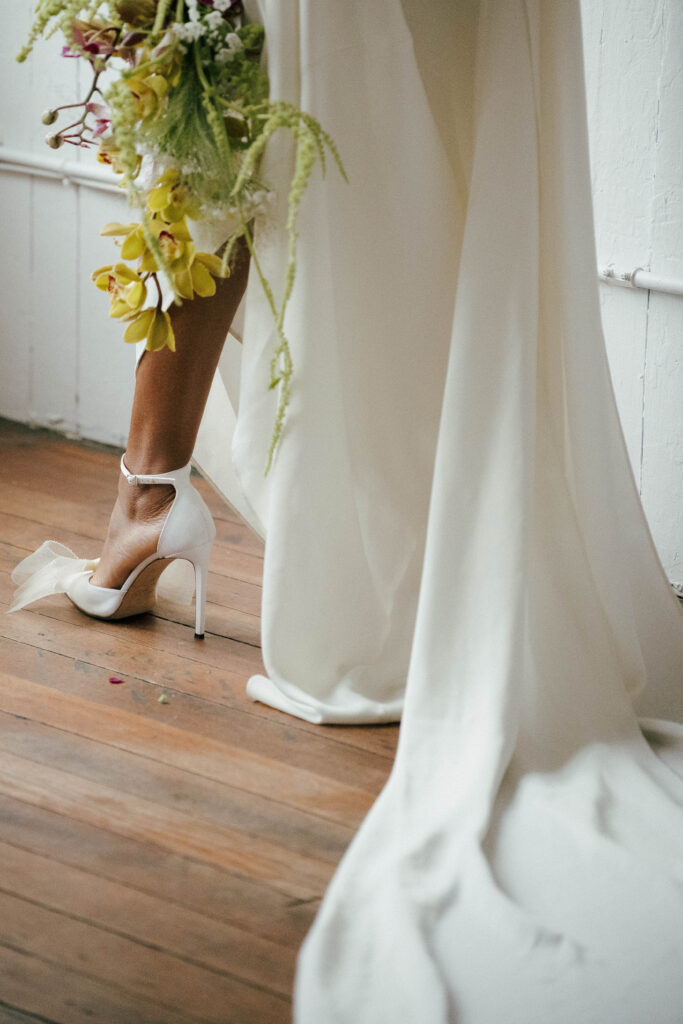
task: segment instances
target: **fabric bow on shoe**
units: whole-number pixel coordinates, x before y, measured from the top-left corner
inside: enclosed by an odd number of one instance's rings
[[[59,593],[66,593],[75,577],[85,572],[94,572],[99,562],[99,558],[93,559],[80,558],[67,546],[53,540],[47,540],[35,551],[20,562],[14,569],[11,577],[17,588],[9,612],[17,611],[42,598]],[[163,572],[157,585],[157,595],[179,604],[191,604],[194,588],[194,580],[190,567],[179,560],[171,563]]]

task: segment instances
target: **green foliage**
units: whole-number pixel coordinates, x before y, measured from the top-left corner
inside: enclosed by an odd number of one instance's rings
[[[83,7],[82,0],[38,0],[35,9],[35,17],[26,42],[18,54],[16,59],[20,62],[24,62],[31,52],[36,41],[41,37],[47,38],[60,28],[66,28],[67,32],[74,18],[78,17]]]
[[[168,103],[156,119],[145,128],[145,142],[150,149],[166,158],[167,162],[181,169],[186,183],[201,205],[210,208],[228,200],[232,178],[224,172],[232,156],[225,145],[225,133],[221,118],[211,100],[207,98],[193,61],[184,61],[178,83],[171,91]]]

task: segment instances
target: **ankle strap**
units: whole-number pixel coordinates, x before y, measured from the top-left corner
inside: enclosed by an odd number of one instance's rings
[[[189,476],[191,463],[189,463],[179,469],[163,474],[152,475],[144,474],[132,474],[125,465],[123,454],[120,463],[121,472],[126,478],[128,483],[132,485],[137,484],[171,484],[175,485],[178,477],[183,476]]]

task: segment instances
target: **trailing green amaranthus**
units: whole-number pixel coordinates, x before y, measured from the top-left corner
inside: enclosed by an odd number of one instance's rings
[[[238,241],[245,240],[274,318],[278,342],[271,358],[269,387],[280,391],[265,473],[269,471],[281,437],[290,396],[294,364],[283,325],[296,274],[297,213],[315,164],[319,161],[324,173],[327,149],[345,177],[336,145],[315,119],[290,104],[269,101],[268,79],[260,61],[265,38],[262,25],[245,23],[241,0],[51,0],[39,0],[29,37],[17,60],[25,60],[36,40],[61,29],[66,39],[63,56],[88,61],[94,78],[83,102],[45,111],[42,122],[53,126],[62,110],[80,108],[79,118],[45,137],[52,149],[67,143],[98,148],[98,157],[120,175],[131,205],[140,211],[139,223],[106,225],[102,233],[113,237],[120,247],[120,261],[94,271],[92,280],[110,296],[110,315],[126,322],[125,341],[145,340],[148,349],[175,348],[171,317],[163,308],[158,273],[164,273],[177,302],[215,294],[215,278],[228,276]],[[265,277],[254,245],[253,223],[265,213],[269,191],[259,174],[262,157],[270,139],[281,128],[291,133],[296,145],[295,167],[288,198],[288,256],[279,299]],[[187,221],[218,221],[230,226],[222,257],[196,251]],[[106,69],[119,72],[104,92],[100,87],[100,77]],[[147,162],[156,170],[151,179],[140,172]]]

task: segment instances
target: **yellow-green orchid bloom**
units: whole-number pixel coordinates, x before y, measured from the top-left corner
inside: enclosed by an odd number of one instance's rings
[[[147,248],[142,224],[136,223],[125,225],[116,222],[112,222],[105,225],[100,232],[101,236],[110,237],[124,236],[121,245],[121,257],[126,260],[133,260],[141,257]]]
[[[100,290],[107,291],[110,297],[111,305],[109,313],[110,317],[128,319],[136,315],[146,300],[146,285],[136,272],[123,263],[105,266],[98,269],[90,276]]]
[[[113,137],[101,139],[97,156],[98,161],[111,166],[114,172],[118,174],[123,173],[124,169],[120,157],[120,151]],[[138,153],[136,165],[136,173],[140,166],[143,158]]]
[[[194,247],[191,236],[184,218],[176,222],[168,223],[160,217],[154,216],[147,220],[148,227],[156,236],[170,270],[180,270],[188,265],[194,252]],[[159,268],[153,253],[147,247],[142,255],[139,266],[140,270],[147,272],[156,272]]]
[[[192,201],[190,190],[181,181],[179,172],[171,167],[158,180],[155,187],[150,192],[147,201],[149,211],[160,216],[168,223],[182,221],[186,216],[193,217],[198,217],[199,211],[196,203]]]
[[[167,346],[171,351],[175,351],[175,339],[169,313],[155,307],[151,307],[142,311],[129,324],[124,333],[124,342],[133,343],[145,340],[147,350],[158,351]]]
[[[216,256],[208,253],[194,252],[188,266],[172,274],[174,286],[181,297],[191,299],[195,293],[201,297],[213,296],[216,291],[216,285],[214,277],[222,277],[221,268],[221,260]]]
[[[156,115],[160,112],[163,101],[169,90],[169,80],[162,74],[153,73],[133,75],[124,79],[125,83],[130,90],[136,102],[140,117],[145,120]]]

